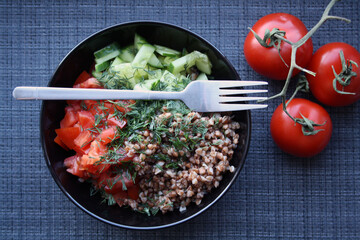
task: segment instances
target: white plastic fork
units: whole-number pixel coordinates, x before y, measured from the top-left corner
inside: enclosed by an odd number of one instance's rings
[[[125,90],[103,89],[75,88],[45,87],[16,87],[13,92],[13,98],[20,100],[108,100],[124,100],[128,99],[159,100],[164,99],[171,100],[181,100],[191,109],[198,112],[218,112],[248,110],[268,107],[264,104],[238,103],[249,101],[263,100],[267,97],[252,97],[244,96],[244,94],[266,93],[267,89],[243,89],[240,87],[252,86],[267,85],[267,82],[261,81],[220,80],[212,81],[200,80],[191,82],[183,91],[177,92],[151,91]]]

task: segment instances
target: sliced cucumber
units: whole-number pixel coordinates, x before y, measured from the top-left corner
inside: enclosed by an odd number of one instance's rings
[[[116,57],[120,54],[120,49],[118,44],[117,43],[113,43],[99,50],[94,53],[95,59],[96,64],[100,64],[104,62],[108,61]]]
[[[154,53],[153,53],[148,62],[149,65],[156,68],[162,68],[164,67],[160,61],[156,56]]]
[[[197,66],[199,70],[209,75],[211,74],[211,67],[212,67],[211,63],[208,58],[207,55],[197,51],[194,51],[186,55],[171,62],[168,68],[171,73],[175,74],[180,73],[180,72],[190,68],[191,67],[195,65]]]
[[[112,67],[122,63],[124,63],[124,62],[120,57],[116,57],[112,62],[110,65],[110,68],[112,68]]]
[[[197,80],[208,80],[208,78],[206,74],[202,72],[203,73],[200,73],[196,79]]]
[[[145,91],[154,90],[159,83],[160,79],[150,79],[139,83],[134,86],[134,90],[143,90]]]
[[[205,54],[200,53],[195,63],[197,68],[202,72],[208,75],[211,75],[211,71],[212,65],[207,55]]]
[[[98,59],[102,58],[117,50],[121,49],[120,48],[118,44],[118,43],[115,42],[95,52],[94,53],[95,58]]]
[[[166,57],[159,55],[158,58],[160,62],[161,62],[164,67],[168,67],[170,64],[172,62],[177,59],[179,58],[177,57],[170,57],[168,56]]]
[[[135,57],[136,53],[137,53],[137,49],[132,45],[128,46],[122,49],[119,55],[120,58],[125,62],[132,62]]]
[[[156,48],[149,44],[143,44],[140,48],[134,59],[131,64],[134,68],[145,68],[145,67],[149,61],[153,54]]]
[[[144,38],[141,36],[137,34],[135,34],[134,41],[134,45],[137,50],[140,50],[141,46],[148,43],[145,38]]]
[[[108,68],[110,64],[110,61],[105,61],[107,62],[97,63],[95,65],[95,69],[98,73],[99,72],[103,71]]]
[[[92,72],[92,76],[96,78],[96,79],[100,79],[102,76],[102,72],[98,72],[95,70],[93,71]]]
[[[156,52],[162,56],[177,57],[178,57],[182,54],[180,52],[173,49],[169,48],[159,45],[154,45],[155,49],[156,47]]]
[[[148,79],[160,79],[163,73],[164,72],[160,69],[150,69],[146,72],[148,72]]]

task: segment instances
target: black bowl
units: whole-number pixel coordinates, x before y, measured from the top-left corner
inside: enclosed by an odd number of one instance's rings
[[[67,197],[76,205],[84,211],[97,219],[115,226],[133,229],[157,229],[172,226],[186,221],[193,218],[203,212],[215,203],[228,190],[239,174],[243,165],[249,147],[251,124],[249,111],[236,112],[235,117],[244,127],[241,133],[240,143],[230,163],[237,168],[234,172],[225,174],[218,188],[214,188],[210,193],[206,195],[200,205],[190,204],[185,212],[181,213],[177,210],[163,214],[159,213],[155,216],[150,217],[133,211],[129,208],[110,206],[101,203],[101,195],[90,196],[90,186],[86,183],[80,183],[75,176],[69,174],[63,164],[65,158],[71,156],[74,152],[66,152],[53,141],[55,137],[54,129],[59,128],[59,122],[64,116],[65,101],[43,101],[41,113],[41,140],[46,162],[55,181]],[[138,33],[143,36],[150,42],[181,50],[185,47],[188,51],[197,50],[207,53],[213,65],[213,75],[215,79],[239,79],[237,72],[223,54],[207,41],[189,30],[165,23],[145,21],[147,22],[132,22],[116,25],[105,29],[89,37],[76,46],[61,62],[48,85],[58,87],[71,87],[79,74],[84,70],[88,70],[93,63],[93,52],[115,41],[119,42],[123,47],[133,42],[134,33]]]

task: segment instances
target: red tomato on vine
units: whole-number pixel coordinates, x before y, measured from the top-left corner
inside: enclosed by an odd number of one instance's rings
[[[296,42],[306,35],[308,31],[302,21],[295,16],[285,13],[274,13],[265,16],[258,20],[252,28],[253,32],[249,32],[244,43],[244,55],[249,65],[258,73],[272,79],[279,80],[285,80],[288,74],[290,64],[292,48],[290,44],[275,38],[274,34],[280,35],[291,42]],[[304,67],[309,63],[313,52],[313,45],[310,37],[297,51],[296,58],[296,62],[299,66]],[[293,75],[295,75],[300,71],[294,68]],[[254,31],[259,36],[255,37]],[[275,27],[279,30],[274,30]]]
[[[360,53],[355,48],[348,44],[341,42],[333,42],[325,45],[318,49],[313,56],[307,68],[307,69],[316,73],[316,76],[307,75],[311,92],[321,103],[331,106],[344,106],[352,104],[360,99]]]
[[[330,140],[332,133],[332,122],[330,116],[324,108],[317,104],[308,100],[299,98],[295,98],[290,101],[286,108],[289,114],[299,122],[295,123],[283,110],[283,105],[281,104],[277,107],[273,114],[270,125],[271,134],[274,141],[283,151],[295,156],[302,157],[311,157],[321,152],[326,147]],[[307,127],[303,127],[300,123],[306,125],[310,122],[314,129]]]

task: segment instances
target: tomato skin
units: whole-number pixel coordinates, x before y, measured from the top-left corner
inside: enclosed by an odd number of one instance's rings
[[[316,135],[305,136],[302,132],[301,124],[295,124],[293,120],[284,112],[282,104],[279,105],[274,112],[271,120],[270,127],[271,134],[274,141],[283,151],[295,156],[302,157],[311,157],[321,152],[326,147],[330,140],[332,132],[332,122],[330,117],[326,110],[318,104],[305,99],[296,98],[291,101],[287,107],[287,111],[295,118],[301,118],[300,114],[318,124],[326,123],[322,126],[315,127],[315,130],[320,129],[324,129],[324,131],[319,131]]]
[[[65,114],[64,118],[60,121],[60,127],[62,128],[71,127],[75,125],[78,120],[78,117],[75,111],[72,107],[69,106],[65,108]]]
[[[252,32],[249,32],[244,43],[244,55],[249,65],[258,73],[271,79],[278,80],[285,80],[287,77],[289,69],[280,58],[278,51],[275,47],[267,48],[260,45]],[[295,16],[285,13],[274,13],[265,16],[259,19],[252,28],[262,39],[267,28],[270,32],[273,28],[277,28],[282,31],[286,31],[285,38],[292,42],[296,42],[309,32],[308,31],[302,21]],[[297,64],[302,67],[306,67],[311,58],[313,51],[313,46],[311,38],[297,50],[296,59]],[[285,62],[290,66],[291,54],[291,45],[282,41],[280,53]],[[298,69],[294,69],[293,76],[295,75],[300,71]]]
[[[86,111],[80,111],[77,113],[78,115],[79,122],[83,129],[92,128],[94,126],[95,122],[95,118],[90,112]]]
[[[61,142],[65,144],[69,149],[73,149],[76,145],[75,146],[74,139],[79,135],[81,131],[79,127],[77,127],[73,126],[75,127],[60,128],[55,130],[56,133],[59,138],[60,138]]]
[[[102,86],[96,78],[92,77],[80,83],[74,85],[73,88],[103,88]]]
[[[78,77],[75,82],[74,85],[80,84],[84,82],[90,78],[91,78],[90,74],[88,72],[84,71],[78,76]]]
[[[352,104],[360,99],[360,53],[355,48],[348,44],[341,42],[334,42],[323,45],[316,51],[307,68],[307,69],[316,73],[315,77],[311,75],[307,74],[307,78],[309,82],[309,86],[312,93],[321,103],[331,106],[346,106]],[[337,89],[342,91],[355,93],[355,95],[349,94],[341,94],[336,92],[333,87],[333,81],[335,77],[333,72],[332,65],[338,75],[342,71],[342,67],[339,53],[342,49],[346,61],[351,60],[357,63],[359,67],[354,64],[352,66],[352,71],[356,73],[357,77],[352,77],[350,85],[343,88],[338,82],[337,85]]]

